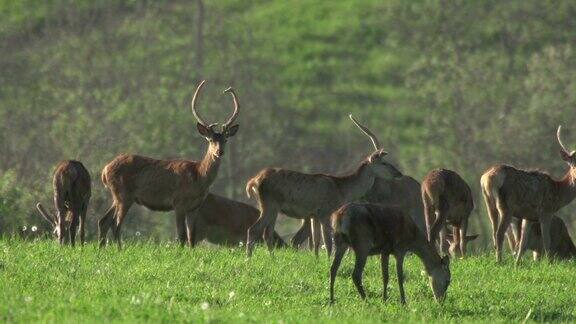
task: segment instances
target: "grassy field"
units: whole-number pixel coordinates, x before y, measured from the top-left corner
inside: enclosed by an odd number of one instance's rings
[[[74,249],[61,248],[51,241],[27,242],[4,238],[0,243],[0,322],[136,322],[180,321],[251,322],[376,322],[382,321],[441,322],[472,321],[495,322],[522,321],[527,318],[534,321],[576,321],[576,262],[535,263],[527,259],[519,269],[515,270],[510,255],[503,265],[496,265],[492,254],[452,261],[452,281],[445,304],[434,302],[419,260],[414,256],[408,257],[405,269],[408,305],[400,305],[393,267],[389,300],[381,301],[381,280],[378,258],[369,259],[364,282],[368,292],[368,299],[365,303],[359,299],[350,278],[353,260],[350,254],[345,257],[336,284],[336,304],[328,305],[328,276],[329,262],[326,257],[316,258],[308,251],[278,250],[272,257],[260,246],[252,259],[246,260],[243,249],[202,247],[192,250],[169,243],[163,244],[128,242],[122,252],[111,246],[101,251],[93,244]]]

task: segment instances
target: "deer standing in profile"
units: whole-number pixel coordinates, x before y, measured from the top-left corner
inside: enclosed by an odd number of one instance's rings
[[[156,211],[174,211],[176,215],[176,224],[179,242],[184,245],[187,238],[188,244],[192,247],[196,241],[194,229],[198,211],[217,175],[227,140],[236,134],[239,126],[234,124],[239,112],[239,102],[233,88],[228,88],[223,92],[231,94],[234,104],[234,111],[232,115],[222,126],[222,131],[215,130],[216,124],[208,124],[201,118],[197,112],[196,106],[198,95],[206,81],[202,81],[198,86],[194,94],[191,105],[192,111],[198,122],[197,126],[198,132],[208,141],[208,147],[202,161],[180,160],[159,160],[143,156],[128,154],[121,154],[105,166],[102,173],[102,181],[112,194],[113,204],[99,222],[99,232],[100,246],[105,246],[107,232],[111,226],[113,235],[119,247],[121,247],[120,229],[128,210],[135,203]]]
[[[246,238],[246,233],[249,227],[256,222],[260,214],[258,209],[247,204],[217,195],[209,193],[204,201],[198,211],[198,218],[196,226],[195,244],[205,239],[210,243],[229,246],[239,246]],[[274,245],[277,247],[285,247],[286,243],[282,239],[278,233],[274,231]]]
[[[465,181],[456,172],[445,169],[436,169],[429,172],[425,177],[422,183],[421,191],[424,208],[427,231],[427,235],[430,242],[435,242],[439,239],[440,252],[447,253],[446,238],[447,224],[451,224],[453,232],[452,240],[456,245],[456,250],[461,257],[464,257],[466,252],[466,235],[469,217],[474,207],[471,189]]]
[[[330,271],[330,302],[334,303],[334,286],[337,272],[344,255],[349,246],[355,253],[355,266],[351,276],[361,298],[365,299],[366,295],[362,283],[362,275],[368,256],[380,254],[383,280],[383,298],[387,300],[387,288],[389,279],[388,266],[390,254],[395,257],[398,282],[400,291],[400,300],[403,305],[406,301],[404,289],[403,263],[406,252],[414,252],[422,261],[428,274],[435,299],[441,302],[445,297],[451,276],[449,268],[449,256],[440,257],[433,244],[428,241],[426,236],[403,210],[393,207],[375,204],[357,203],[348,203],[334,213],[331,220],[334,229],[335,255]]]
[[[260,212],[260,217],[256,223],[249,228],[247,235],[247,256],[252,256],[255,240],[264,234],[270,252],[272,252],[273,245],[271,240],[278,212],[281,212],[289,217],[303,219],[309,218],[318,220],[322,225],[324,241],[326,245],[328,255],[331,254],[332,231],[329,221],[330,214],[345,203],[359,199],[372,187],[376,178],[396,178],[402,175],[396,168],[385,160],[386,152],[382,150],[376,136],[367,128],[359,123],[350,115],[351,120],[371,139],[375,149],[358,167],[353,173],[343,176],[338,176],[322,174],[309,174],[277,168],[265,168],[247,182],[246,190],[248,197],[254,195],[258,201]]]
[[[54,205],[57,212],[55,218],[38,202],[36,206],[42,217],[52,225],[54,233],[60,244],[64,244],[68,241],[74,247],[77,230],[79,225],[79,233],[82,246],[85,241],[85,234],[86,214],[91,195],[91,178],[88,171],[81,162],[72,160],[65,160],[60,162],[57,166],[53,176]]]
[[[523,219],[520,240],[516,257],[516,264],[518,264],[523,254],[530,236],[533,222],[539,222],[541,228],[543,248],[546,254],[550,255],[551,245],[551,226],[553,215],[563,207],[571,202],[576,196],[576,151],[568,152],[561,140],[561,125],[557,131],[557,139],[561,148],[560,153],[561,158],[568,164],[569,170],[561,180],[556,180],[546,173],[539,171],[530,171],[522,170],[506,165],[496,165],[487,170],[481,177],[481,185],[489,216],[492,226],[497,261],[501,262],[501,252],[504,235],[509,227],[512,217]]]

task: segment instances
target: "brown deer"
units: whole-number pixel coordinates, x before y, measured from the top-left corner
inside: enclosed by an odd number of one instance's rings
[[[569,170],[561,180],[554,179],[546,173],[539,171],[530,171],[522,170],[506,165],[496,165],[487,170],[481,177],[481,185],[489,216],[492,226],[497,261],[501,262],[501,252],[504,235],[509,227],[512,217],[540,223],[542,235],[543,249],[546,254],[550,254],[551,242],[551,224],[553,214],[573,200],[576,195],[576,151],[568,152],[561,140],[561,125],[557,131],[557,139],[561,148],[560,153],[561,158],[568,164]],[[526,247],[531,231],[522,230],[515,263],[519,262]],[[526,226],[531,223],[525,222]]]
[[[204,200],[217,175],[221,160],[227,140],[236,134],[239,126],[233,124],[237,117],[240,106],[236,94],[232,88],[225,89],[224,93],[230,93],[234,103],[234,111],[232,115],[222,126],[222,131],[218,132],[215,128],[216,124],[208,124],[197,114],[196,105],[198,95],[206,81],[202,81],[198,86],[194,94],[191,104],[192,112],[197,120],[197,128],[200,135],[204,136],[208,143],[208,147],[202,160],[198,162],[189,160],[159,160],[138,155],[124,154],[118,156],[104,167],[102,174],[102,182],[111,192],[113,199],[112,205],[99,222],[99,232],[100,246],[105,246],[107,230],[112,227],[113,235],[119,247],[121,247],[120,229],[126,214],[134,202],[155,211],[174,211],[176,215],[176,224],[179,242],[184,245],[187,239],[189,246],[194,246],[195,238],[194,226],[197,219],[197,211]]]
[[[468,226],[468,219],[474,207],[471,189],[465,181],[456,172],[445,169],[434,169],[427,174],[422,182],[421,191],[426,223],[427,235],[430,242],[435,242],[439,239],[439,244],[441,253],[447,253],[446,238],[446,228],[447,224],[452,225],[453,235],[453,240],[456,244],[456,250],[461,257],[464,257],[466,252],[466,234]]]
[[[433,244],[428,241],[426,236],[402,209],[377,204],[355,203],[350,203],[343,206],[334,213],[331,220],[334,229],[335,255],[330,272],[330,302],[334,303],[334,286],[336,275],[342,259],[348,247],[351,247],[355,254],[355,264],[352,276],[353,281],[362,299],[366,297],[362,283],[362,275],[368,256],[380,254],[383,280],[383,298],[387,299],[387,289],[389,278],[388,270],[389,256],[394,254],[396,265],[401,304],[405,304],[406,300],[403,284],[403,261],[407,252],[414,252],[422,261],[428,274],[435,299],[441,302],[445,297],[451,276],[449,268],[449,256],[440,257]]]
[[[229,246],[239,246],[246,238],[246,233],[248,229],[258,218],[260,213],[258,209],[244,203],[213,194],[209,193],[204,201],[198,211],[198,218],[196,226],[195,244],[205,239],[210,243]],[[286,247],[285,243],[277,232],[274,232],[274,243],[276,247]]]
[[[553,258],[562,259],[572,259],[576,258],[576,247],[573,242],[565,223],[559,216],[553,216],[551,222],[550,230],[551,236],[550,256]],[[533,257],[534,261],[539,259],[543,252],[542,235],[540,226],[533,226],[537,224],[533,224],[530,227],[531,232],[530,237],[526,245],[526,249],[533,251]]]
[[[52,225],[54,234],[60,244],[64,244],[68,242],[74,247],[77,230],[79,225],[79,232],[81,244],[85,243],[85,234],[86,214],[91,195],[91,178],[88,171],[81,162],[73,160],[65,160],[60,162],[57,166],[53,176],[54,204],[57,212],[55,217],[51,215],[39,202],[36,206],[42,217]]]
[[[382,204],[390,206],[394,205],[402,209],[410,216],[422,233],[426,233],[426,226],[424,218],[424,212],[421,191],[421,186],[419,182],[410,176],[403,175],[401,178],[388,179],[376,178],[373,186],[359,201]],[[318,238],[318,233],[312,230],[310,222],[304,222],[291,241],[293,247],[301,245],[304,241],[310,237],[313,231]],[[318,239],[310,240],[312,242],[318,242]],[[314,244],[314,248],[317,248],[317,244]]]
[[[328,255],[331,255],[331,244],[332,238],[329,217],[331,213],[346,202],[358,200],[373,186],[374,181],[377,177],[386,178],[396,178],[402,175],[396,168],[385,160],[386,152],[382,150],[376,136],[367,128],[359,123],[350,115],[351,120],[371,139],[375,149],[358,167],[353,173],[343,176],[338,176],[322,174],[309,174],[277,168],[265,168],[247,182],[246,191],[249,197],[253,195],[257,198],[261,214],[257,222],[249,228],[247,242],[247,255],[251,256],[256,238],[261,237],[263,232],[268,245],[268,250],[272,252],[273,247],[271,238],[278,212],[294,218],[304,219],[309,218],[316,219],[321,223]]]

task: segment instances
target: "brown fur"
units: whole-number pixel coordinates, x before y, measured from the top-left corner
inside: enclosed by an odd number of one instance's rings
[[[384,285],[383,298],[387,299],[388,271],[388,265],[389,255],[394,255],[396,260],[398,281],[400,290],[400,301],[405,304],[405,297],[403,285],[403,260],[407,252],[413,252],[421,259],[430,278],[435,298],[439,300],[444,299],[450,280],[449,261],[448,257],[441,258],[424,234],[406,213],[402,209],[380,205],[360,203],[347,203],[331,215],[331,219],[334,230],[334,237],[336,250],[330,273],[330,301],[334,302],[334,286],[336,275],[342,259],[348,247],[353,248],[356,258],[352,279],[362,299],[366,297],[362,283],[362,273],[369,255],[380,255]]]
[[[429,172],[425,177],[422,183],[421,191],[426,223],[427,233],[430,242],[435,242],[440,238],[440,250],[443,254],[448,252],[448,248],[446,244],[446,226],[451,224],[453,231],[453,239],[457,244],[457,250],[461,256],[464,256],[466,251],[466,235],[468,224],[468,219],[474,206],[471,189],[465,181],[456,172],[445,169],[436,169]]]
[[[128,154],[121,154],[105,166],[102,173],[102,181],[112,194],[113,204],[99,222],[99,238],[101,247],[105,245],[107,232],[111,226],[113,235],[119,247],[121,247],[120,229],[126,214],[131,206],[135,203],[157,211],[175,211],[177,232],[180,243],[184,246],[186,239],[191,247],[195,245],[195,224],[197,220],[197,212],[217,175],[224,148],[228,138],[234,136],[238,129],[238,125],[232,125],[238,113],[239,105],[234,91],[230,88],[225,91],[231,93],[235,107],[233,115],[223,126],[221,132],[217,132],[214,128],[216,124],[209,125],[200,118],[195,109],[196,98],[204,82],[203,80],[198,87],[192,100],[192,111],[198,121],[197,126],[199,132],[208,142],[208,148],[202,160],[198,162],[187,160],[159,160],[143,156]]]
[[[540,222],[542,233],[548,233],[542,236],[544,249],[550,252],[551,240],[550,228],[553,214],[573,200],[576,195],[576,188],[574,184],[574,170],[575,154],[563,155],[564,160],[569,163],[570,169],[561,180],[555,180],[545,173],[536,171],[525,171],[506,165],[496,165],[489,169],[482,175],[481,182],[482,189],[493,230],[493,238],[496,250],[497,261],[501,261],[501,252],[504,235],[510,224],[512,217]],[[522,231],[517,254],[518,263],[525,249],[525,245],[531,233]]]
[[[53,227],[58,240],[62,245],[68,241],[74,247],[76,234],[79,226],[79,232],[82,245],[85,241],[85,226],[87,209],[91,195],[91,179],[88,171],[81,162],[72,160],[64,160],[59,163],[55,170],[53,178],[54,202],[57,213],[55,217],[49,214],[39,202],[36,207],[40,213]]]
[[[259,218],[259,210],[247,204],[217,195],[209,193],[198,211],[198,220],[196,234],[196,243],[206,239],[209,243],[230,246],[237,246],[246,239],[246,233],[248,229]],[[276,247],[283,247],[286,245],[277,232],[274,232],[274,243]]]
[[[552,216],[551,225],[550,229],[551,237],[550,256],[554,258],[563,259],[572,259],[576,258],[576,247],[573,242],[565,223],[559,216]],[[538,260],[543,253],[543,246],[541,230],[540,226],[533,226],[539,224],[532,224],[530,238],[526,244],[526,249],[533,251],[534,260]]]

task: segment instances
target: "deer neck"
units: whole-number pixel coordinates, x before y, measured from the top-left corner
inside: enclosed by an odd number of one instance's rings
[[[337,178],[337,184],[340,191],[346,202],[347,201],[352,201],[360,199],[361,197],[365,195],[367,191],[371,189],[373,185],[375,180],[375,176],[368,165],[366,163],[362,163],[355,172],[349,175],[343,176]]]
[[[201,180],[206,186],[210,186],[213,182],[217,176],[220,164],[221,158],[215,155],[213,148],[210,145],[205,155],[199,164],[198,171]]]
[[[560,181],[556,181],[555,184],[556,184],[555,188],[557,191],[555,196],[557,197],[556,206],[558,210],[573,201],[576,196],[576,169],[571,167],[564,177]]]
[[[419,257],[422,261],[424,265],[426,271],[429,275],[432,270],[440,266],[442,262],[440,256],[437,252],[434,246],[429,242],[423,236],[417,238],[412,245],[410,250]]]

